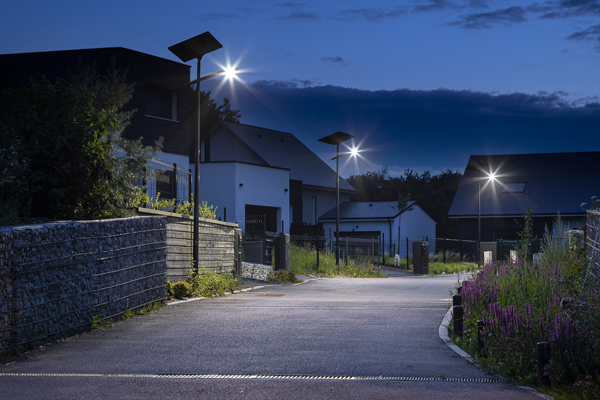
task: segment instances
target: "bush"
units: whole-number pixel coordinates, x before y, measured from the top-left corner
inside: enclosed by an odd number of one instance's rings
[[[275,272],[276,273],[272,273],[269,277],[269,281],[275,281],[289,283],[300,283],[303,281],[296,277],[296,274],[292,271],[288,271],[280,269]]]
[[[481,365],[518,381],[534,384],[539,381],[536,371],[538,342],[550,342],[550,363],[544,372],[554,387],[568,387],[575,392],[593,393],[600,384],[600,294],[588,285],[584,285],[580,255],[583,249],[572,249],[567,246],[556,246],[556,240],[551,235],[544,235],[544,253],[539,263],[521,261],[511,264],[488,264],[471,280],[463,283],[463,296],[465,333],[460,342],[472,355],[476,355],[476,344],[477,320],[483,320],[484,327],[485,358],[477,358]]]
[[[173,284],[172,283],[173,296],[176,298],[180,299],[188,297],[190,297],[192,293],[192,287],[189,283],[180,281],[177,282]]]
[[[197,275],[193,269],[189,272],[187,280],[191,287],[191,295],[195,297],[208,297],[212,298],[221,296],[228,292],[232,293],[241,287],[241,284],[233,277],[229,274],[218,274],[213,270],[208,270],[205,268],[200,268]]]

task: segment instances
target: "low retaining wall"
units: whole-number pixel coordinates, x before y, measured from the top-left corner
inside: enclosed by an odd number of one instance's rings
[[[273,272],[272,266],[270,266],[259,264],[244,262],[242,262],[242,278],[251,279],[262,281],[268,281],[269,274]]]
[[[89,327],[94,317],[109,318],[117,316],[127,311],[141,308],[166,297],[166,217],[135,217],[131,218],[94,221],[68,221],[29,226],[8,227],[0,228],[0,354],[28,343],[50,340],[77,332]]]
[[[235,259],[236,251],[236,231],[241,234],[237,224],[202,218],[199,218],[199,267],[213,270],[218,273],[231,273],[236,265]],[[167,218],[166,226],[167,232],[167,279],[172,282],[185,281],[192,265],[193,225],[193,217],[186,215],[155,210],[151,209],[139,208],[138,213],[142,215],[150,215],[163,216]]]

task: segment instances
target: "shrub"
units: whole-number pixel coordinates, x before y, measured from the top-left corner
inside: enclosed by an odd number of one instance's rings
[[[292,271],[287,271],[282,269],[278,269],[275,273],[271,273],[271,276],[269,277],[269,281],[276,281],[288,283],[299,283],[303,282],[295,276],[297,275]]]
[[[185,282],[180,281],[173,284],[173,296],[176,298],[181,299],[186,297],[190,297],[192,293],[192,285],[186,282]]]
[[[232,292],[238,289],[242,286],[234,277],[229,274],[218,274],[213,270],[208,270],[205,268],[200,268],[197,275],[193,269],[189,272],[187,280],[191,287],[191,295],[195,297],[208,297],[212,298],[223,295],[228,292],[234,293]]]

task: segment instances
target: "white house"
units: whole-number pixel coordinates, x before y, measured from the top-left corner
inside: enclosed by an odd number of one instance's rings
[[[412,241],[416,239],[420,240],[430,237],[435,237],[436,223],[416,202],[411,202],[402,210],[397,209],[398,202],[352,202],[348,201],[340,204],[339,214],[340,228],[340,237],[371,238],[379,237],[384,240],[386,254],[393,254],[394,244],[398,246],[398,238],[400,237],[401,256],[405,256],[406,247],[405,240],[407,238]],[[336,231],[336,209],[335,207],[320,217],[327,236],[331,230],[333,237]]]
[[[317,225],[320,216],[336,205],[336,173],[322,160],[292,134],[243,124],[231,123],[221,121],[215,125],[211,131],[210,136],[206,135],[202,141],[202,149],[200,169],[200,199],[218,207],[217,216],[228,221],[237,221],[243,230],[247,216],[267,216],[267,230],[289,233],[292,225]],[[347,201],[356,190],[343,179],[340,179],[340,201]]]

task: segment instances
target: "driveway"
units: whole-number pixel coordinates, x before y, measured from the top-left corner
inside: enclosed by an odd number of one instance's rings
[[[32,352],[13,363],[0,367],[0,398],[22,399],[117,398],[147,399],[154,398],[329,398],[352,399],[356,398],[499,399],[533,399],[537,397],[511,385],[494,382],[497,378],[466,362],[439,340],[438,329],[450,300],[449,290],[457,283],[457,276],[419,277],[395,271],[389,279],[316,279],[300,285],[276,286],[223,297],[171,305],[151,314],[124,321],[104,330],[96,330]]]

